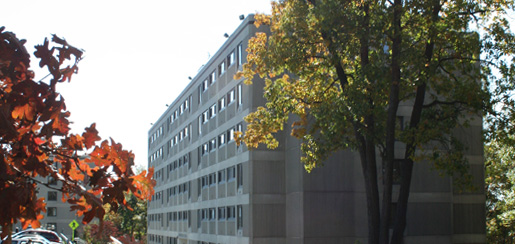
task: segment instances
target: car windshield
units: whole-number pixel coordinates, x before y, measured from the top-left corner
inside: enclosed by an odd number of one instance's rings
[[[55,235],[51,233],[43,232],[36,232],[34,233],[40,235],[49,240],[53,242],[59,242],[61,241],[58,236]]]

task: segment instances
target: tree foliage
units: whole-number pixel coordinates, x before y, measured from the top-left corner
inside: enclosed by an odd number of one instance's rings
[[[132,192],[138,199],[148,199],[153,193],[155,183],[152,179],[153,168],[136,175],[133,170],[134,156],[132,152],[123,149],[121,144],[117,143],[112,139],[101,141],[94,123],[80,135],[70,133],[70,112],[66,110],[65,100],[57,91],[57,84],[71,81],[72,75],[78,72],[78,63],[82,59],[83,51],[70,45],[65,40],[54,35],[51,41],[45,39],[43,44],[37,46],[34,54],[39,60],[39,66],[48,70],[49,80],[34,81],[35,73],[30,69],[30,56],[24,46],[25,41],[17,38],[13,33],[5,31],[3,26],[0,30],[0,209],[0,225],[3,231],[2,237],[10,233],[12,224],[21,221],[24,228],[30,225],[34,227],[40,226],[39,220],[43,217],[42,212],[46,211],[44,198],[37,198],[37,185],[49,187],[62,192],[62,200],[71,204],[71,210],[76,211],[79,216],[83,216],[83,223],[88,223],[95,217],[102,219],[105,214],[103,205],[109,203],[115,210],[121,205],[127,205],[124,192]],[[54,179],[62,183],[59,188],[52,186],[46,179]]]
[[[512,144],[507,144],[502,140],[491,140],[485,147],[486,171],[485,177],[487,200],[487,233],[488,243],[514,243],[515,237],[515,149]]]
[[[120,232],[120,237],[124,236],[128,237],[127,239],[131,241],[139,240],[143,240],[147,232],[147,201],[136,198],[133,194],[129,194],[126,196],[127,202],[127,206],[119,208],[117,212],[108,211],[106,215],[105,220],[113,222]]]
[[[106,220],[99,223],[94,223],[84,226],[83,235],[84,240],[88,243],[95,244],[103,244],[111,242],[111,236],[116,238],[120,235],[120,231],[117,227],[112,221]]]
[[[406,223],[406,213],[414,161],[431,160],[435,168],[455,176],[455,182],[465,185],[471,180],[467,172],[468,166],[464,153],[465,146],[453,133],[453,129],[469,126],[474,119],[479,120],[487,112],[493,114],[493,105],[503,101],[512,108],[505,95],[513,88],[513,67],[504,62],[513,56],[514,36],[507,30],[506,11],[514,5],[512,1],[471,0],[447,1],[434,0],[426,1],[379,1],[285,0],[272,3],[272,15],[256,15],[256,25],[270,25],[270,34],[258,33],[249,41],[247,63],[235,78],[245,77],[246,83],[250,83],[257,75],[265,80],[264,95],[268,102],[245,118],[248,123],[247,130],[241,139],[250,147],[257,147],[259,143],[265,143],[270,148],[278,147],[278,142],[274,136],[290,119],[294,120],[290,134],[301,140],[302,160],[308,172],[319,166],[332,152],[348,149],[358,151],[365,180],[368,213],[369,243],[401,243]],[[392,198],[393,164],[400,158],[400,188],[392,236],[388,232]],[[378,195],[377,154],[382,162],[384,174],[382,198]],[[394,154],[399,142],[405,145],[401,156]],[[491,87],[500,87],[498,93],[492,92]]]

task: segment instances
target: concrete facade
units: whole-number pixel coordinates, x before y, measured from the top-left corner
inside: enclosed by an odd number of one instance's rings
[[[366,243],[367,228],[365,189],[358,154],[348,151],[337,152],[321,166],[308,175],[300,161],[300,143],[289,136],[289,131],[278,133],[279,147],[272,151],[262,147],[249,151],[244,145],[238,147],[233,139],[233,131],[244,131],[246,127],[243,117],[265,103],[263,96],[263,82],[258,80],[249,86],[232,78],[245,62],[247,41],[258,31],[267,31],[266,27],[255,28],[252,15],[247,17],[221,48],[201,70],[149,130],[149,166],[155,167],[155,194],[148,208],[148,243],[173,244],[177,243],[200,244],[219,244],[240,243],[265,244]],[[406,230],[406,243],[485,243],[485,196],[483,190],[483,162],[481,138],[481,119],[467,129],[456,130],[457,135],[470,142],[468,156],[477,191],[460,193],[454,190],[451,177],[443,177],[427,163],[415,163],[408,214],[408,226]],[[399,116],[407,115],[408,110],[400,108]]]

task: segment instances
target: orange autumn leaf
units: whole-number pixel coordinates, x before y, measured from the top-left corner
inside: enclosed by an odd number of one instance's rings
[[[96,127],[96,124],[94,122],[90,127],[86,128],[84,134],[83,132],[84,143],[87,149],[88,149],[95,145],[95,143],[102,139],[98,136],[98,132],[95,127]]]
[[[31,104],[27,103],[26,105],[20,106],[15,107],[15,108],[12,113],[12,117],[15,119],[26,119],[31,120],[34,118],[34,114],[35,112],[34,108]]]

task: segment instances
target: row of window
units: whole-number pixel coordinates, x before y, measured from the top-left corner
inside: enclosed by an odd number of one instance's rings
[[[179,106],[171,115],[169,119],[169,123],[172,124],[186,111],[191,112],[191,108],[190,108],[189,104],[192,99],[192,95],[191,94],[188,98],[183,101]]]
[[[237,227],[240,228],[242,227],[242,223],[243,217],[242,208],[241,204],[236,206],[229,206],[214,208],[209,208],[201,209],[197,210],[198,221],[197,222],[199,228],[202,221],[212,221],[219,220],[217,221],[232,220],[237,219],[238,223]]]
[[[231,221],[236,220],[238,229],[243,227],[243,212],[242,205],[235,206],[226,206],[211,208],[197,209],[197,227],[200,228],[202,222],[209,221],[226,221],[224,220]],[[168,227],[170,222],[175,222],[188,221],[188,227],[191,227],[191,222],[189,217],[191,213],[188,211],[179,211],[175,212],[167,212],[165,217],[161,214],[149,214],[148,219],[149,223],[160,222],[163,227],[164,225],[163,221],[166,221]]]
[[[197,179],[197,184],[198,188],[197,193],[199,197],[202,193],[202,189],[206,188],[210,186],[215,186],[218,182],[218,184],[222,184],[226,182],[231,182],[237,179],[236,187],[239,188],[243,186],[243,172],[242,163],[235,166],[231,166],[227,168],[211,174],[205,175]],[[166,197],[168,203],[171,198],[181,194],[188,194],[188,200],[191,196],[190,190],[191,188],[191,182],[189,181],[166,189],[167,199]],[[162,205],[164,202],[163,190],[155,193],[152,197],[151,201],[161,201]],[[157,173],[157,178],[161,177],[161,173]]]
[[[241,132],[242,130],[242,124],[240,123],[235,126],[230,128],[225,132],[211,139],[200,146],[200,156],[204,156],[211,152],[212,152],[230,142],[235,140],[235,132],[237,131]]]
[[[198,194],[201,195],[201,189],[218,184],[222,184],[228,182],[234,181],[237,176],[237,188],[242,187],[243,183],[243,173],[242,164],[238,164],[237,166],[232,166],[214,173],[209,174],[202,177],[198,178]]]
[[[151,154],[149,159],[150,163],[151,163],[159,158],[161,158],[163,155],[163,149],[162,147],[160,148],[152,154]]]
[[[152,143],[158,139],[162,134],[163,136],[163,127],[161,126],[151,135],[150,139],[150,143]]]

